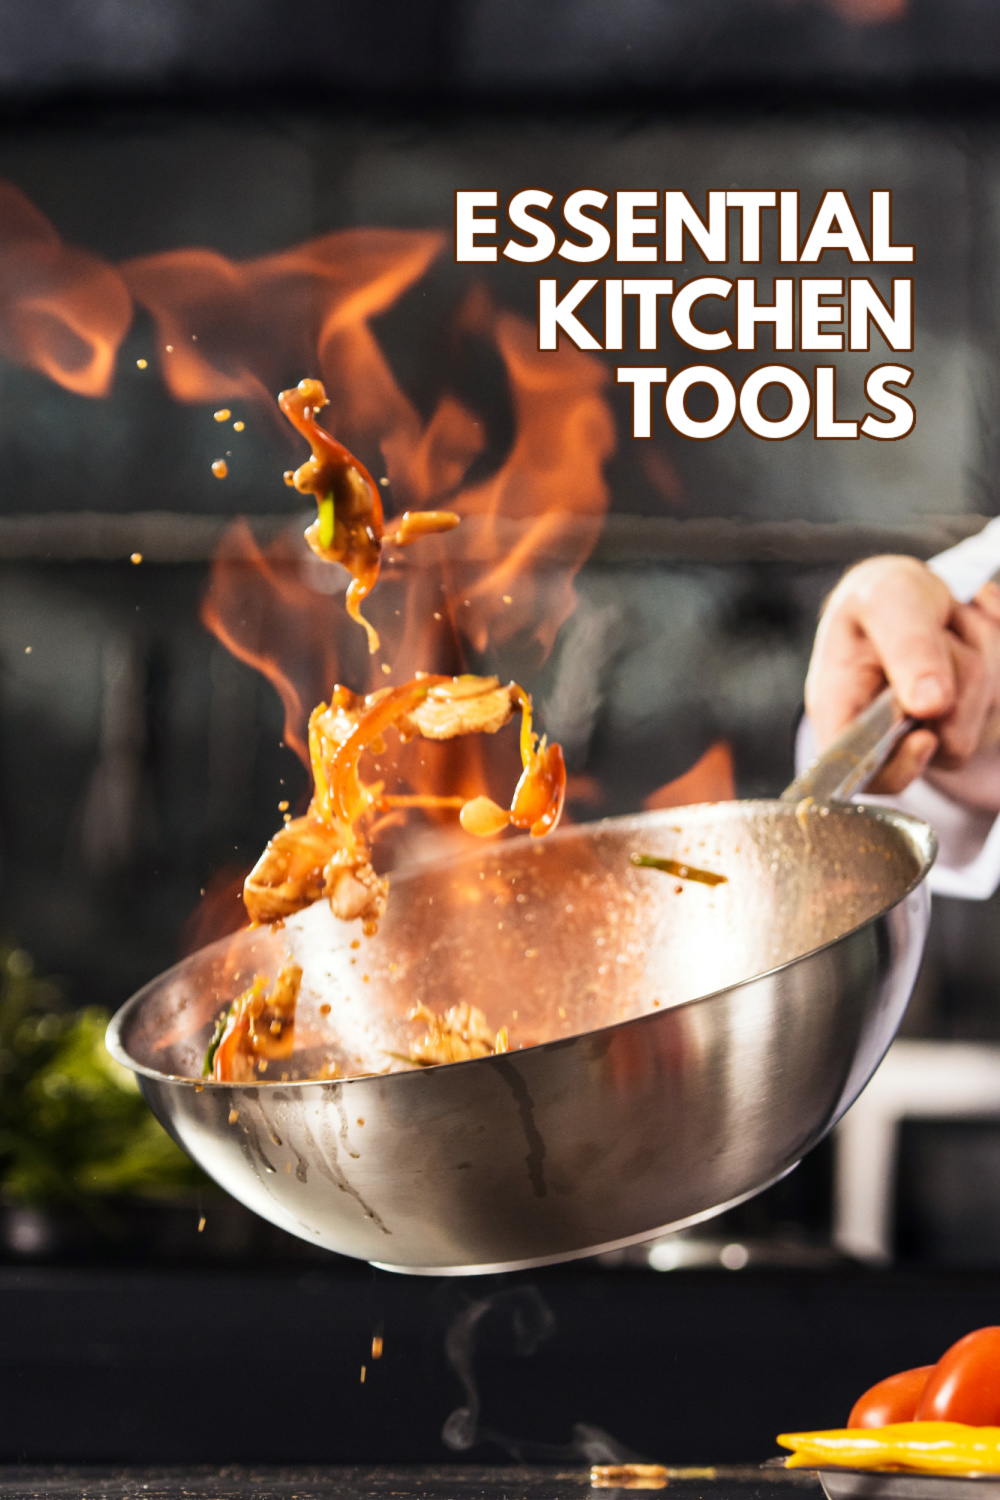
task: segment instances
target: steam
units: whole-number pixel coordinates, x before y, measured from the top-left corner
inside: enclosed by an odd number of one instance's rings
[[[509,1436],[481,1422],[481,1399],[474,1369],[479,1330],[487,1315],[497,1315],[509,1324],[516,1355],[531,1357],[556,1331],[556,1318],[534,1284],[507,1288],[468,1305],[456,1316],[445,1336],[445,1354],[464,1388],[465,1402],[450,1413],[441,1431],[444,1444],[453,1451],[464,1452],[481,1443],[493,1443],[506,1451],[516,1462],[537,1461],[562,1462],[580,1460],[590,1463],[624,1463],[636,1461],[637,1456],[598,1426],[577,1422],[572,1428],[572,1440],[565,1445]]]

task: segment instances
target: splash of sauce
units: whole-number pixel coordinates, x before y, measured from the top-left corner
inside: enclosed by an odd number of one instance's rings
[[[377,581],[384,542],[404,547],[425,536],[450,530],[459,524],[459,515],[445,511],[406,512],[386,529],[378,487],[364,464],[317,422],[316,414],[329,403],[321,380],[303,379],[298,386],[281,392],[277,400],[281,411],[309,443],[313,455],[296,470],[285,473],[286,482],[302,493],[310,493],[317,499],[318,517],[304,533],[308,545],[321,560],[341,563],[352,575],[346,598],[347,613],[367,631],[370,653],[379,650],[379,635],[361,613],[361,605]]]
[[[479,837],[492,837],[510,825],[542,838],[557,827],[565,801],[566,773],[561,747],[532,731],[532,698],[516,683],[469,675],[454,677],[421,673],[408,682],[360,696],[340,684],[310,715],[308,741],[314,792],[305,816],[285,820],[244,882],[244,904],[252,924],[277,923],[325,897],[337,918],[361,921],[365,935],[373,935],[387,903],[388,881],[373,869],[368,839],[377,816],[417,807],[458,810],[464,830]],[[366,467],[315,420],[327,400],[321,381],[307,380],[279,395],[280,408],[310,444],[312,456],[285,480],[318,500],[318,517],[304,535],[317,557],[345,565],[353,577],[347,592],[347,612],[366,629],[372,653],[379,648],[378,635],[359,609],[377,580],[384,541],[403,547],[427,535],[452,529],[460,518],[451,512],[407,512],[387,530],[378,489]],[[440,741],[474,733],[497,733],[517,709],[521,712],[520,744],[522,771],[507,809],[487,798],[429,794],[385,794],[383,781],[367,782],[360,771],[365,752],[386,753],[385,733],[392,728],[403,742],[417,736]],[[269,996],[260,978],[221,1016],[205,1061],[205,1071],[218,1081],[248,1081],[265,1071],[270,1058],[289,1056],[294,1042],[294,1015],[301,970],[282,972]],[[501,1052],[508,1048],[506,1028],[491,1034],[482,1013],[459,1005],[441,1016],[420,1010],[429,1030],[407,1061],[421,1065]]]
[[[528,829],[533,837],[543,837],[557,826],[563,810],[566,790],[566,769],[561,746],[557,743],[548,744],[545,735],[540,741],[532,729],[532,699],[518,684],[511,684],[511,691],[522,712],[520,747],[523,768],[509,810],[502,808],[486,796],[480,796],[463,805],[459,819],[465,831],[480,837],[490,837],[508,825],[520,829]]]
[[[274,836],[245,882],[244,901],[250,920],[258,924],[282,920],[325,896],[335,914],[346,920],[361,918],[367,932],[373,932],[385,908],[388,882],[373,870],[365,829],[377,815],[394,809],[455,808],[466,831],[487,838],[510,825],[543,837],[557,826],[565,798],[566,774],[561,749],[532,733],[532,699],[516,682],[502,687],[496,678],[422,674],[406,683],[361,697],[338,684],[328,704],[320,703],[309,718],[309,749],[314,791],[307,814],[289,821]],[[384,734],[392,727],[404,742],[416,736],[442,741],[471,733],[495,733],[508,722],[515,709],[520,707],[522,772],[508,810],[484,797],[385,794],[382,781],[369,783],[361,776],[360,761],[367,750],[385,751]]]

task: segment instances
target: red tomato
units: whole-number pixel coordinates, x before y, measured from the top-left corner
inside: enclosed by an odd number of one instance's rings
[[[883,1379],[863,1394],[852,1408],[847,1424],[849,1428],[870,1428],[914,1420],[916,1411],[929,1377],[935,1366],[928,1365],[907,1370]]]
[[[932,1371],[918,1405],[915,1420],[948,1421],[980,1426],[1000,1425],[1000,1327],[987,1327],[966,1335],[947,1350]]]

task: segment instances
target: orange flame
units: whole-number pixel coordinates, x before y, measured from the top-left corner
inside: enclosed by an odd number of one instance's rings
[[[909,7],[908,0],[827,0],[827,4],[841,15],[848,23],[860,26],[883,24],[900,19],[906,14]]]
[[[736,794],[732,750],[727,741],[718,741],[711,745],[693,766],[679,777],[663,785],[644,800],[643,809],[650,811],[703,802],[735,800]]]
[[[609,498],[602,468],[616,446],[614,420],[603,390],[608,374],[600,363],[569,346],[553,354],[538,351],[535,330],[523,319],[501,313],[494,321],[495,340],[508,373],[516,423],[516,437],[506,462],[492,479],[460,494],[448,503],[465,518],[479,517],[484,546],[495,560],[466,593],[471,605],[463,629],[480,652],[489,641],[502,642],[529,626],[546,656],[560,627],[575,607],[573,577],[596,544]],[[556,550],[560,563],[540,616],[534,591],[521,585]],[[517,538],[511,546],[510,523],[516,523]]]
[[[284,741],[309,768],[306,728],[311,708],[331,689],[336,676],[336,637],[343,613],[342,599],[315,592],[302,580],[308,554],[293,536],[280,537],[263,553],[245,520],[240,519],[227,529],[219,543],[201,608],[201,621],[234,656],[260,672],[274,685],[285,711]]]
[[[116,269],[91,253],[64,244],[46,217],[12,184],[0,182],[0,352],[13,361],[39,370],[66,389],[90,397],[106,395],[111,388],[118,349],[132,319],[132,302],[124,282]]]
[[[129,260],[121,272],[135,300],[153,314],[161,342],[161,367],[170,393],[183,402],[260,398],[271,404],[274,389],[313,370],[318,356],[326,379],[326,356],[338,357],[342,345],[375,343],[364,324],[387,308],[424,273],[444,244],[444,236],[436,231],[352,230],[329,234],[276,254],[238,263],[206,248],[181,249]],[[371,394],[341,381],[337,420],[354,442],[374,418]]]
[[[421,552],[404,563],[388,545],[381,580],[371,597],[370,615],[386,647],[386,664],[367,670],[339,593],[327,593],[339,571],[316,563],[286,536],[262,552],[244,524],[230,530],[217,555],[201,617],[226,646],[273,681],[286,709],[285,741],[305,760],[305,725],[310,705],[329,697],[337,680],[372,689],[411,678],[417,671],[459,672],[469,668],[468,653],[530,631],[544,653],[575,604],[572,578],[596,541],[608,498],[602,466],[614,447],[614,423],[602,388],[607,378],[600,364],[575,350],[539,354],[530,324],[510,315],[497,315],[482,295],[463,314],[464,328],[494,341],[507,370],[516,432],[507,458],[490,480],[462,489],[462,478],[484,444],[483,426],[455,397],[444,397],[425,424],[400,388],[375,338],[363,321],[327,317],[322,326],[320,364],[330,399],[328,428],[381,446],[397,509],[446,503],[464,517],[458,532],[421,542]],[[516,747],[501,736],[489,741],[473,738],[405,746],[380,768],[388,793],[442,791],[465,797],[495,794],[517,766]],[[412,241],[398,237],[406,266],[393,275],[383,258],[373,268],[384,286],[405,287],[415,263]],[[185,370],[205,356],[202,335],[185,357]],[[374,304],[359,292],[354,305],[362,310]],[[212,399],[233,393],[212,384]]]
[[[117,352],[138,303],[156,324],[159,361],[169,392],[180,401],[218,403],[260,398],[273,411],[272,392],[307,375],[322,377],[330,400],[327,426],[351,448],[382,456],[395,512],[446,505],[464,518],[456,533],[424,540],[404,564],[389,544],[369,613],[386,645],[385,659],[372,664],[345,613],[338,568],[317,562],[291,532],[262,550],[243,521],[230,528],[219,547],[202,607],[202,620],[235,655],[271,680],[285,708],[285,740],[305,761],[308,711],[341,680],[362,691],[402,681],[419,670],[455,673],[480,665],[467,657],[521,639],[545,655],[574,605],[573,577],[596,541],[609,497],[602,470],[615,445],[603,365],[572,348],[541,354],[528,321],[495,311],[482,291],[467,299],[455,334],[491,341],[506,368],[515,434],[507,456],[492,476],[467,485],[465,476],[487,445],[484,423],[453,394],[444,394],[426,420],[400,386],[369,324],[423,276],[446,242],[443,232],[422,230],[354,229],[328,234],[271,255],[238,263],[208,248],[178,249],[131,259],[118,268],[62,242],[51,225],[14,186],[0,184],[0,351],[82,394],[99,395],[110,389]],[[519,761],[514,736],[409,745],[382,770],[388,793],[405,786],[469,797],[502,793]]]
[[[243,886],[248,871],[246,866],[227,864],[211,874],[199,903],[182,927],[179,941],[178,956],[184,957],[217,939],[230,935],[246,926],[247,920],[242,900]]]

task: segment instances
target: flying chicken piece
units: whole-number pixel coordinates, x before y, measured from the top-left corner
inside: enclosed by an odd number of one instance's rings
[[[367,468],[324,428],[319,425],[315,415],[329,402],[322,381],[304,378],[297,386],[281,392],[277,400],[281,411],[310,444],[313,455],[295,471],[286,471],[285,482],[300,492],[314,494],[318,504],[318,518],[305,531],[305,540],[316,555],[325,561],[341,563],[353,576],[345,598],[348,614],[366,629],[371,653],[379,649],[379,635],[360,612],[360,606],[377,581],[384,542],[404,547],[424,536],[453,529],[461,519],[456,513],[441,511],[406,512],[386,529],[379,490]]]

